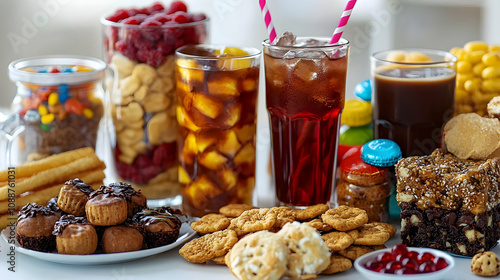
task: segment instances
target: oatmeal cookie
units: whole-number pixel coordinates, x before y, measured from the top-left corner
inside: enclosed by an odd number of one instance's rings
[[[332,254],[330,258],[330,264],[325,270],[321,272],[322,275],[339,273],[347,270],[351,268],[352,266],[352,261],[348,258],[336,254]]]
[[[226,216],[218,214],[208,214],[204,216],[200,218],[201,219],[192,223],[191,224],[191,228],[200,234],[204,234],[211,233],[222,230],[226,229],[230,224],[229,220]]]
[[[183,257],[190,262],[197,263],[203,263],[216,257],[222,256],[226,254],[233,246],[238,240],[236,233],[232,230],[225,230],[205,235],[199,238],[193,240],[187,243],[179,250],[179,254]]]
[[[319,219],[314,219],[305,223],[315,228],[319,231],[323,231],[325,232],[332,231],[333,229],[331,226],[325,223],[320,219],[318,218]]]
[[[348,247],[347,248],[337,252],[338,254],[347,258],[353,261],[357,259],[359,257],[363,255],[371,252],[375,250],[367,246],[352,245]]]
[[[304,209],[294,209],[293,211],[293,215],[294,215],[296,220],[299,221],[308,221],[313,219],[321,215],[326,212],[329,208],[330,207],[326,204],[319,204],[311,206],[310,206]]]
[[[235,218],[242,214],[245,211],[250,210],[255,208],[254,206],[246,204],[231,204],[224,206],[219,209],[219,213],[227,217]]]
[[[347,231],[355,229],[364,224],[368,222],[368,216],[366,211],[358,208],[342,205],[337,208],[326,211],[322,216],[323,221],[331,226],[335,229],[341,231]]]
[[[244,212],[238,217],[233,220],[234,224],[240,229],[246,232],[249,232],[269,229],[275,225],[277,218],[276,213],[266,208],[262,208],[260,209],[256,209],[248,210]]]
[[[484,276],[497,276],[500,272],[500,260],[498,256],[494,253],[490,251],[482,252],[475,255],[474,256],[471,262],[471,271],[477,275]]]
[[[368,223],[361,226],[356,229],[346,232],[351,236],[354,241],[353,244],[358,245],[367,245],[365,246],[381,245],[385,243],[390,237],[389,233],[383,226],[372,223]]]
[[[350,246],[354,241],[350,235],[344,232],[331,232],[321,236],[325,242],[325,245],[332,251],[339,251],[344,249]]]

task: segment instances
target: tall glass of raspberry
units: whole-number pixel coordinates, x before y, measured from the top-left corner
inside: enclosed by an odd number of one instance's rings
[[[153,205],[180,204],[180,191],[177,175],[177,133],[176,110],[173,99],[176,88],[175,77],[175,50],[183,45],[204,43],[208,34],[208,20],[204,14],[188,13],[186,5],[180,1],[174,1],[169,8],[157,3],[142,9],[121,9],[112,14],[101,19],[104,32],[104,47],[108,70],[106,81],[106,87],[109,93],[108,112],[111,116],[113,125],[110,131],[114,161],[114,169],[119,180],[130,182],[143,191]]]

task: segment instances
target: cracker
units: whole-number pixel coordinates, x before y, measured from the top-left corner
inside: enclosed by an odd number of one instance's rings
[[[245,211],[250,210],[255,208],[254,206],[246,204],[230,204],[225,206],[224,206],[219,209],[219,213],[226,216],[227,217],[233,217],[233,218],[237,217],[243,213]]]
[[[358,245],[364,245],[368,246],[377,245],[381,245],[385,243],[390,237],[389,233],[383,226],[372,223],[367,224],[363,225],[356,229],[347,232],[352,238],[354,240],[353,244]]]
[[[345,271],[351,268],[352,266],[352,262],[350,259],[336,254],[332,254],[330,258],[330,264],[325,270],[321,272],[322,275],[326,275],[338,273]]]
[[[269,229],[275,225],[277,219],[275,211],[270,211],[270,209],[264,208],[260,209],[256,209],[248,210],[244,212],[238,217],[234,219],[235,225],[240,229],[246,232],[250,232]]]
[[[327,268],[330,262],[330,253],[323,240],[315,228],[298,222],[294,222],[285,225],[276,235],[285,241],[291,253],[288,261],[287,270],[284,275],[293,278],[311,277],[318,274],[322,271]]]
[[[190,262],[197,263],[203,263],[209,260],[225,255],[233,246],[238,240],[236,233],[232,230],[224,230],[213,233],[205,235],[199,238],[193,240],[187,243],[179,250],[179,254],[183,257]]]
[[[191,224],[191,228],[197,232],[201,234],[213,233],[214,232],[226,229],[230,224],[230,222],[228,218],[223,215],[217,214],[207,214],[200,218],[201,219],[192,223]]]
[[[282,207],[274,207],[269,210],[272,211],[276,213],[276,222],[273,227],[277,229],[278,230],[282,228],[285,224],[294,222],[295,221],[295,217],[293,216],[293,212],[292,208],[284,206]]]
[[[325,242],[325,245],[332,251],[339,251],[344,249],[350,246],[354,241],[352,237],[348,234],[344,232],[331,232],[321,236]]]
[[[285,243],[282,239],[278,238],[276,234],[265,231],[261,231],[249,235],[240,240],[231,250],[230,254],[226,258],[226,262],[230,268],[230,270],[238,279],[245,280],[259,279],[276,280],[280,279],[286,270],[288,257],[290,253]]]
[[[368,216],[366,211],[358,208],[342,205],[337,208],[326,211],[322,216],[323,221],[331,226],[335,229],[341,231],[347,231],[352,230],[368,222]]]
[[[352,245],[348,247],[347,248],[337,252],[338,254],[347,258],[353,261],[357,259],[359,257],[363,255],[371,252],[375,250],[367,246],[353,245]]]
[[[293,212],[293,216],[294,214],[296,220],[299,221],[308,221],[321,215],[326,212],[329,208],[330,207],[326,204],[319,204],[311,206],[310,206],[304,209],[294,209]]]

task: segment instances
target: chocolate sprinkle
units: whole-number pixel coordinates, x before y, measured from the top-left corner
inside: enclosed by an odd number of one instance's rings
[[[69,181],[65,182],[65,185],[71,185],[76,188],[80,190],[80,191],[88,196],[89,195],[94,191],[91,186],[85,183],[80,179],[78,178],[74,178],[76,179],[68,180]]]
[[[64,215],[55,223],[53,232],[52,233],[57,236],[61,235],[66,227],[71,224],[90,225],[92,225],[87,220],[85,217],[76,217],[72,215]]]
[[[56,213],[48,207],[39,205],[35,203],[31,203],[26,205],[22,207],[21,211],[19,211],[18,216],[18,220],[31,217],[35,217],[39,214],[46,216],[56,215]]]
[[[181,226],[181,221],[170,213],[164,210],[165,208],[158,210],[152,209],[144,209],[138,212],[131,218],[141,226],[148,226],[154,223],[163,222],[167,223],[172,229],[174,229]],[[164,212],[159,212],[163,210]]]
[[[141,190],[137,191],[133,189],[133,188],[130,184],[121,182],[117,182],[119,183],[112,183],[108,186],[100,186],[100,188],[90,194],[89,199],[91,199],[101,194],[108,194],[112,196],[120,197],[124,198],[128,201],[131,201],[131,197],[135,195],[141,195]]]

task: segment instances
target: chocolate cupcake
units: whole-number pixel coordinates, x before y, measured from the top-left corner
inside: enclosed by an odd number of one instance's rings
[[[85,204],[87,203],[88,197],[93,191],[92,187],[77,178],[72,180],[67,181],[63,187],[60,190],[58,197],[57,204],[61,210],[69,214],[77,216],[81,216],[85,215]]]
[[[159,208],[157,209],[144,209],[136,213],[133,218],[144,230],[145,240],[146,245],[148,248],[152,248],[166,245],[174,242],[178,238],[182,222],[171,213],[166,210],[168,208]]]
[[[24,206],[18,214],[16,238],[21,247],[28,249],[45,252],[51,251],[55,249],[56,245],[55,237],[52,233],[54,225],[59,218],[54,211],[47,207],[32,203]]]
[[[94,225],[99,226],[109,226],[121,224],[127,219],[127,201],[124,194],[120,192],[102,185],[99,189],[91,193],[85,207],[85,210],[88,221]]]
[[[119,225],[108,227],[105,229],[101,240],[102,244],[102,248],[105,253],[114,253],[123,252],[134,251],[142,249],[144,237],[143,236],[143,231],[136,222],[128,218],[124,223]]]
[[[85,217],[76,217],[72,215],[63,215],[55,224],[53,231],[53,233],[56,237],[56,245],[58,253],[63,254],[86,255],[94,253],[97,248],[98,242],[98,237],[96,231],[93,226],[89,223]]]
[[[127,215],[129,219],[137,212],[147,207],[147,203],[146,198],[139,189],[137,192],[130,184],[121,182],[116,183],[112,183],[107,187],[113,190],[113,192],[123,194],[127,202]]]

